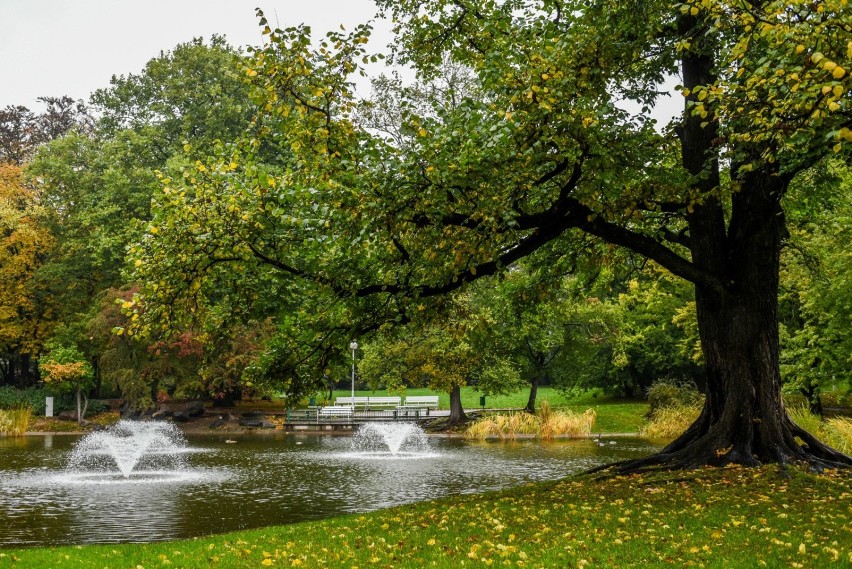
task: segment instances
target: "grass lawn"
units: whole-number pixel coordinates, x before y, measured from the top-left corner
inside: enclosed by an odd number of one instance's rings
[[[470,567],[500,566],[557,568],[692,567],[725,568],[785,567],[852,567],[852,478],[848,472],[816,475],[793,468],[784,473],[774,466],[758,470],[733,468],[598,479],[580,477],[480,495],[467,495],[327,520],[166,543],[0,550],[0,567],[31,568],[54,567],[80,568],[241,567],[369,568]]]
[[[597,433],[636,433],[644,421],[644,417],[648,410],[648,405],[645,401],[617,399],[605,396],[596,391],[591,391],[573,397],[551,387],[540,387],[537,396],[537,404],[547,400],[554,408],[562,408],[581,413],[590,408],[594,409],[598,414],[592,432]],[[505,395],[490,395],[486,397],[486,407],[494,409],[520,409],[526,406],[529,394],[528,389]],[[463,406],[467,409],[479,409],[481,392],[472,387],[463,387],[461,393]],[[438,395],[440,408],[449,409],[449,394],[436,392],[423,388],[414,389],[410,388],[405,391],[405,395]],[[385,391],[356,391],[356,396],[387,395]],[[334,392],[334,397],[350,396],[351,392],[339,390]]]
[[[520,409],[526,406],[529,394],[528,390],[522,390],[514,393],[503,395],[487,395],[486,404],[487,408],[504,409]],[[355,390],[355,396],[388,395],[415,396],[428,395],[438,395],[440,408],[449,409],[449,394],[445,392],[438,392],[425,388],[407,388],[404,393],[385,391]],[[589,394],[585,394],[580,398],[573,398],[551,387],[540,387],[538,391],[537,402],[548,401],[555,407],[562,407],[571,403],[596,400]],[[480,409],[480,396],[483,394],[474,387],[463,387],[461,391],[462,403],[466,409]],[[339,397],[349,397],[352,393],[348,390],[335,390],[333,399]],[[317,396],[318,402],[328,394],[326,392]]]

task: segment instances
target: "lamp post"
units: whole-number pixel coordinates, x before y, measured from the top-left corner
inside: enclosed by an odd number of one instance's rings
[[[353,340],[349,346],[352,352],[352,370],[351,393],[351,402],[352,406],[353,416],[354,418],[355,404],[355,353],[358,347],[357,342]]]

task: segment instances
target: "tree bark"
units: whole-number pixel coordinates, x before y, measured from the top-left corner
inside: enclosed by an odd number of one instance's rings
[[[448,421],[448,425],[457,425],[465,423],[468,420],[461,401],[461,392],[459,386],[455,386],[450,392],[450,415]]]
[[[746,147],[729,167],[739,185],[731,198],[729,213],[722,207],[717,189],[721,187],[717,155],[718,125],[711,111],[705,118],[692,115],[689,105],[698,101],[692,93],[687,100],[680,137],[683,167],[694,176],[693,191],[702,197],[692,204],[692,212],[687,218],[692,262],[715,276],[722,287],[694,282],[698,329],[706,368],[705,404],[699,417],[686,432],[654,456],[613,465],[617,470],[628,471],[650,468],[694,468],[702,466],[735,464],[754,466],[765,463],[805,462],[816,468],[852,465],[852,458],[830,448],[796,425],[788,416],[782,402],[777,308],[781,246],[787,232],[781,202],[791,179],[777,170],[777,165],[763,163],[756,149],[752,160]],[[693,91],[696,86],[713,84],[715,44],[703,33],[700,19],[687,15],[679,23],[682,36],[696,38],[692,50],[684,55],[681,63],[685,87]],[[752,161],[752,169],[741,176],[738,161]]]
[[[798,426],[788,417],[782,401],[777,310],[780,250],[784,228],[784,217],[777,198],[784,182],[780,177],[757,173],[749,178],[749,187],[741,190],[735,197],[724,267],[718,269],[730,284],[726,290],[696,286],[696,306],[698,327],[705,361],[707,380],[705,404],[699,417],[685,433],[652,457],[617,464],[616,469],[627,471],[653,467],[676,468],[694,468],[706,465],[721,466],[733,463],[748,466],[770,463],[804,462],[816,468],[852,466],[852,458],[826,446]],[[736,212],[744,208],[750,209],[748,223],[740,225]],[[697,243],[707,236],[698,232],[692,237]]]
[[[539,384],[539,377],[537,373],[530,383],[530,390],[527,404],[524,411],[531,414],[535,414],[535,408],[537,396],[537,392]]]
[[[77,416],[78,424],[82,425],[84,416],[88,405],[88,397],[82,393],[82,388],[78,387],[76,391]],[[82,403],[82,400],[85,396],[85,404]]]

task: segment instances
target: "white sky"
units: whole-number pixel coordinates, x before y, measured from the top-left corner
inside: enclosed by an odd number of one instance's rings
[[[89,96],[96,89],[107,87],[112,76],[140,72],[149,60],[181,43],[200,36],[209,39],[214,33],[225,35],[230,44],[239,47],[259,44],[262,40],[254,8],[261,7],[272,26],[284,27],[305,23],[311,26],[315,38],[343,24],[349,30],[359,23],[374,19],[376,10],[372,0],[0,0],[0,109],[10,105],[24,105],[37,112],[41,110],[36,97],[68,95],[88,102]],[[389,21],[375,21],[372,50],[381,51],[391,38]],[[682,103],[679,97],[664,100],[654,114],[663,123],[681,111]]]
[[[67,95],[86,101],[94,90],[108,86],[111,76],[140,72],[147,61],[183,42],[201,36],[208,40],[213,33],[224,35],[233,46],[258,45],[262,39],[254,8],[262,7],[269,22],[282,28],[304,22],[312,26],[314,35],[319,36],[343,23],[349,31],[357,24],[373,18],[376,10],[372,0],[0,0],[0,109],[9,105],[23,105],[38,111],[37,97]],[[376,26],[374,50],[379,50],[389,39],[389,24],[382,22]]]

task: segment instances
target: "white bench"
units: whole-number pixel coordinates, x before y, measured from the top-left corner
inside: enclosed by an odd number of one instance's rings
[[[439,396],[407,396],[402,406],[403,408],[436,409],[439,407]]]
[[[319,419],[351,418],[353,413],[353,408],[350,406],[327,406],[318,408],[317,413],[317,419]]]
[[[367,408],[383,407],[396,408],[400,406],[401,402],[401,397],[397,396],[368,396]]]
[[[343,397],[337,397],[335,400],[335,406],[348,406],[351,408],[353,405],[353,399],[354,401],[354,406],[359,407],[366,408],[368,404],[369,397],[363,396],[358,396],[354,397],[348,396]]]
[[[401,406],[401,397],[397,396],[356,396],[354,399],[355,407],[360,409],[379,408],[396,408]],[[342,396],[335,399],[335,406],[352,406],[353,397],[349,396]]]

